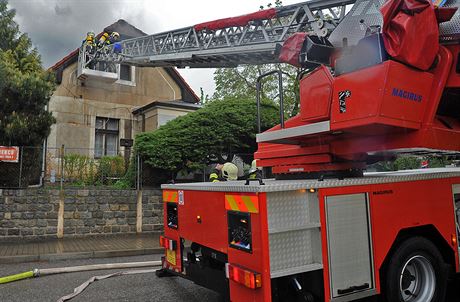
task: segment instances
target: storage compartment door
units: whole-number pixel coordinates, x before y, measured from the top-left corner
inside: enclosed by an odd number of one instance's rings
[[[340,297],[339,301],[348,301],[354,298],[367,296],[374,287],[372,261],[372,253],[370,241],[370,228],[367,195],[366,193],[359,194],[332,196],[326,197],[326,210],[328,245],[329,275],[332,300]]]

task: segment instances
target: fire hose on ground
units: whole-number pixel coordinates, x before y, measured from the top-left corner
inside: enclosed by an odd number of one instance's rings
[[[125,271],[116,272],[106,275],[93,277],[74,289],[74,292],[59,299],[58,302],[68,301],[78,295],[92,283],[96,281],[118,276],[155,272],[157,267],[161,266],[161,261],[147,261],[145,262],[117,263],[101,264],[79,266],[55,268],[41,269],[36,268],[36,269],[18,274],[2,277],[0,277],[0,284],[3,284],[26,279],[31,278],[57,274],[78,272],[98,270],[138,268],[155,267],[155,269],[149,269]]]

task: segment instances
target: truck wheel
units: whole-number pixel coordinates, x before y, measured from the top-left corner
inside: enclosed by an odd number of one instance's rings
[[[421,237],[414,237],[405,241],[399,246],[391,257],[385,277],[384,293],[386,301],[391,302],[443,302],[445,296],[447,275],[444,269],[445,265],[440,253],[431,241]]]

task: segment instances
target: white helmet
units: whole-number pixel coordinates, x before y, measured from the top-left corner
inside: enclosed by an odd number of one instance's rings
[[[250,167],[249,173],[253,173],[257,171],[258,169],[256,161],[256,159],[254,159],[251,164],[251,169]]]
[[[237,180],[238,176],[238,169],[236,165],[232,163],[228,162],[224,164],[222,168],[222,177],[226,180]]]
[[[120,36],[119,33],[114,31],[114,32],[111,33],[111,37],[118,40]]]

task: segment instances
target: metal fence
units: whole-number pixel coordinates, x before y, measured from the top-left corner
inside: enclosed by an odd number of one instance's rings
[[[24,146],[19,148],[18,162],[0,162],[0,188],[54,187],[59,188],[80,188],[95,187],[117,189],[138,189],[148,187],[159,187],[161,183],[176,182],[196,182],[207,181],[214,165],[207,163],[203,163],[202,167],[193,169],[184,169],[176,173],[170,173],[153,168],[146,164],[143,159],[130,148],[121,147],[119,151],[108,155],[100,156],[94,149],[82,148],[68,148],[64,146],[57,148],[28,147]],[[232,160],[239,168],[241,177],[249,170],[252,159],[252,154],[236,154]]]
[[[18,162],[0,162],[0,188],[22,188],[34,186],[79,187],[107,187],[125,189],[136,189],[139,185],[139,159],[130,149],[126,148],[110,155],[95,157],[97,153],[94,149],[75,148],[67,148],[63,146],[59,148],[28,147],[24,146],[19,148]]]

